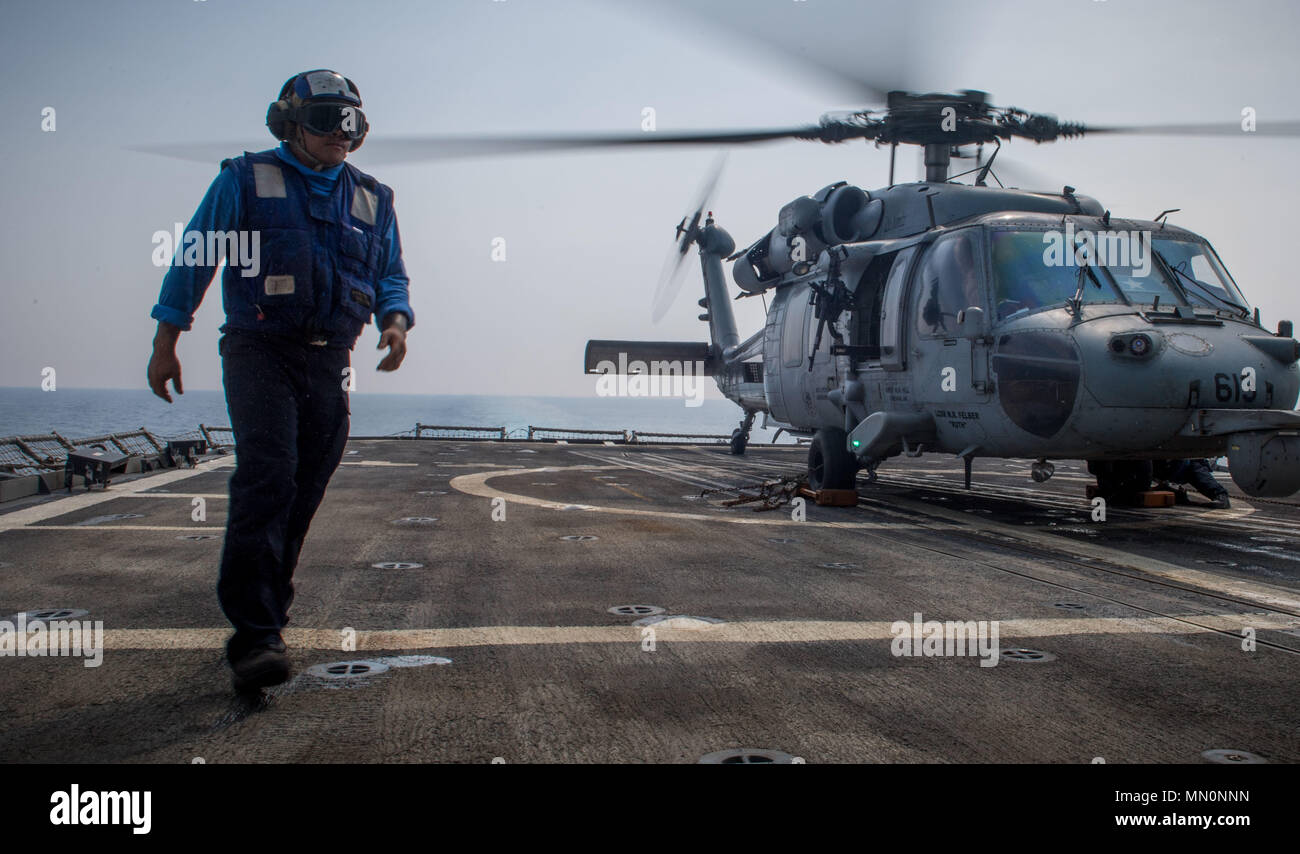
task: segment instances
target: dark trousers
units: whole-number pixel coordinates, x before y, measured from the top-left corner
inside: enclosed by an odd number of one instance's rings
[[[1222,495],[1227,494],[1227,490],[1217,481],[1207,460],[1201,459],[1175,460],[1158,462],[1156,466],[1156,477],[1177,484],[1187,484],[1192,486],[1205,497],[1215,499]]]
[[[254,646],[275,641],[286,624],[294,593],[292,578],[304,537],[346,446],[350,410],[343,372],[349,365],[350,352],[257,334],[231,331],[219,342],[227,404],[235,439],[236,469],[230,480],[227,525],[217,590],[221,608],[236,630],[227,647],[228,658],[236,660]]]

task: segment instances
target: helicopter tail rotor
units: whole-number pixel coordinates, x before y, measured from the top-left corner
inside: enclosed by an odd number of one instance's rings
[[[722,153],[715,158],[696,196],[696,202],[677,225],[673,246],[664,262],[652,302],[652,321],[657,324],[666,314],[678,297],[688,266],[686,261],[691,245],[697,241],[701,234],[701,223],[715,191],[726,160],[726,154]]]

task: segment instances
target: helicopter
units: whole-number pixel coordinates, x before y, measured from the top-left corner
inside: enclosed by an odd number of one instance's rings
[[[749,142],[785,136],[833,143],[863,138],[891,148],[890,185],[871,192],[841,181],[785,204],[773,229],[740,251],[703,202],[677,225],[676,259],[696,247],[705,285],[700,319],[708,324],[709,342],[588,341],[583,365],[588,373],[608,372],[611,364],[672,365],[696,360],[745,414],[730,439],[731,452],[743,455],[756,415],[809,440],[808,481],[813,489],[851,489],[861,469],[873,480],[878,466],[899,454],[948,453],[963,459],[967,489],[976,457],[1035,459],[1030,474],[1040,483],[1053,476],[1053,460],[1086,459],[1102,496],[1147,489],[1153,460],[1227,457],[1232,479],[1247,495],[1281,497],[1300,491],[1300,348],[1289,320],[1268,332],[1206,238],[1168,223],[1169,209],[1152,220],[1114,217],[1101,203],[1066,186],[1057,194],[987,186],[998,151],[984,162],[980,150],[973,185],[955,183],[948,173],[953,154],[1014,138],[1045,142],[1100,133],[1225,133],[1220,126],[1092,127],[990,104],[984,92],[966,90],[956,94],[889,92],[886,111],[827,116],[814,128],[679,136],[663,142]],[[771,293],[764,327],[741,341],[722,263],[731,262],[737,299]],[[924,149],[925,181],[894,184],[893,153],[900,144]],[[1294,135],[1294,122],[1275,129]]]

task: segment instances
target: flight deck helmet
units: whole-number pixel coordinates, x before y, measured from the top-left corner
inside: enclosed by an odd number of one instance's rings
[[[318,69],[299,73],[285,82],[276,101],[269,105],[266,120],[267,127],[276,139],[287,140],[290,132],[289,123],[298,123],[310,132],[323,135],[340,129],[351,142],[350,151],[355,151],[360,147],[369,129],[368,123],[360,108],[362,103],[357,86],[349,79],[331,70]]]

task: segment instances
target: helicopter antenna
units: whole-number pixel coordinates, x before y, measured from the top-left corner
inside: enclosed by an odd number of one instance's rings
[[[997,147],[987,162],[980,164],[982,145],[978,146],[976,156],[977,164],[974,168],[949,176],[949,182],[973,173],[979,173],[974,181],[975,186],[986,186],[986,180],[990,173],[999,186],[1004,188],[1003,183],[992,169],[993,163],[1000,149],[1000,143],[995,140]],[[967,157],[955,149],[952,156],[959,157]]]
[[[1180,211],[1182,209],[1169,209],[1162,212],[1156,217],[1154,221],[1160,224],[1161,229],[1163,230],[1166,218],[1172,213]]]
[[[986,180],[991,171],[994,162],[1001,148],[1000,141],[995,140],[996,147],[989,159],[980,170],[975,182],[976,186],[986,186]],[[982,152],[982,144],[977,149],[977,163],[979,154]],[[994,178],[1002,187],[1002,183],[994,174]]]

